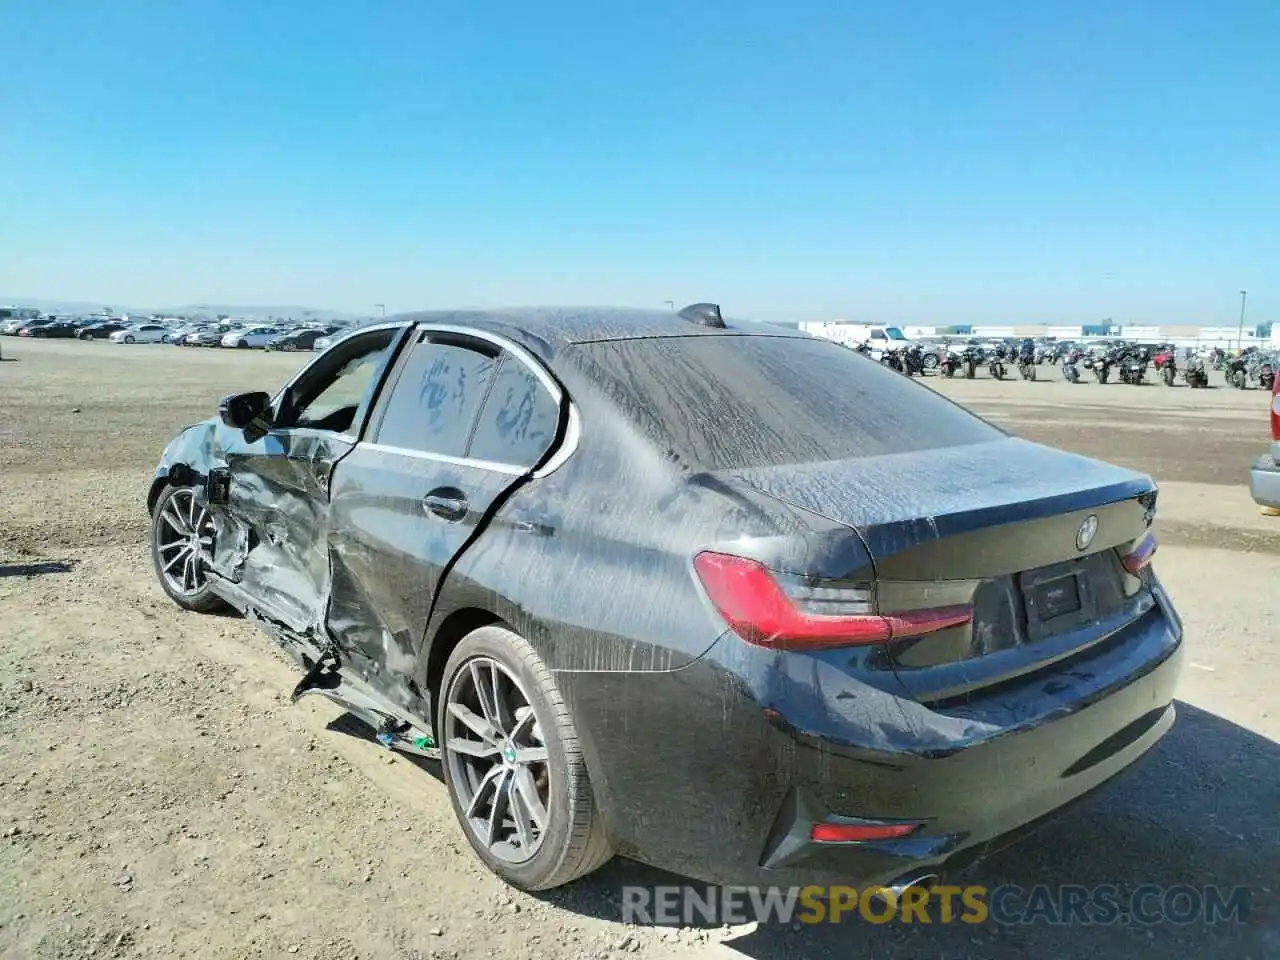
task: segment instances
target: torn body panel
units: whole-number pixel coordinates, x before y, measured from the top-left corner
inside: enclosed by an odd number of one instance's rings
[[[326,546],[330,527],[329,480],[335,465],[353,449],[351,438],[325,431],[303,430],[274,431],[252,442],[239,433],[226,429],[220,436],[224,445],[219,452],[229,474],[229,492],[226,504],[209,504],[219,529],[210,571],[235,583],[296,632],[323,634],[323,618],[330,590],[330,573]]]

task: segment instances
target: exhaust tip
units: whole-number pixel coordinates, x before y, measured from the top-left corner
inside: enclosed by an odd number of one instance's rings
[[[900,900],[909,889],[917,889],[930,890],[940,882],[939,876],[934,873],[923,873],[914,875],[907,875],[883,887],[880,896],[882,900],[890,895],[896,900]]]

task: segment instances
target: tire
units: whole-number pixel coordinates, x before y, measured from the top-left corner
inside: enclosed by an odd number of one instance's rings
[[[239,349],[247,349],[248,345],[247,341],[243,340],[237,341],[236,347]]]
[[[291,342],[287,342],[280,347],[281,350],[285,352],[293,352],[297,350],[297,346]]]
[[[458,822],[479,858],[494,873],[518,889],[537,891],[565,885],[598,869],[614,856],[596,803],[576,728],[551,674],[528,641],[502,626],[481,627],[464,637],[447,660],[437,700],[436,727],[446,784]],[[488,692],[496,667],[503,677],[499,684],[510,715],[511,704],[522,698],[532,709],[531,727],[523,736],[536,745],[521,749],[542,750],[546,759],[520,764],[510,757],[479,758],[449,747],[465,735],[479,747],[485,744],[450,708],[455,703],[473,711],[476,675],[481,676],[481,687]],[[465,805],[496,793],[486,788],[485,765],[491,777],[493,770],[505,770],[496,782],[510,784],[524,769],[528,786],[540,795],[545,785],[545,824],[532,854],[521,860],[520,843],[502,842],[490,845],[468,818]],[[509,717],[508,731],[524,725]],[[516,707],[515,716],[526,708]]]
[[[1037,373],[1035,365],[1029,367],[1028,371],[1028,375],[1027,379],[1034,382],[1037,378]]]
[[[923,364],[924,369],[929,370],[935,369],[938,367],[940,362],[938,357],[933,354],[929,354],[924,357]]]
[[[185,519],[187,528],[191,527],[191,499],[196,487],[167,486],[157,500],[151,524],[151,550],[156,574],[162,588],[177,605],[192,612],[209,613],[225,607],[224,601],[211,592],[203,571],[203,565],[197,557],[191,572],[191,582],[199,584],[197,589],[184,590],[175,582],[176,574],[166,574],[165,566],[182,553],[171,545],[181,541],[183,533],[171,518]],[[203,535],[212,543],[212,521],[204,522],[208,512],[202,510],[195,516]],[[186,569],[180,565],[185,581]]]
[[[124,339],[125,344],[132,344],[136,343],[136,339],[131,335],[127,335]]]
[[[1232,384],[1237,388],[1243,390],[1246,386],[1246,381],[1245,374],[1241,371],[1237,371],[1232,376]]]
[[[89,341],[93,339],[92,335],[88,333],[82,333],[78,335],[78,339],[85,341]]]

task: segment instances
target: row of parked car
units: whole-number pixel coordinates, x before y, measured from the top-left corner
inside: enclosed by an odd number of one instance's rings
[[[162,343],[171,345],[291,351],[324,349],[334,335],[347,329],[346,325],[332,323],[315,325],[267,325],[238,321],[178,324],[155,321],[130,321],[123,319],[82,318],[78,319],[41,318],[37,319],[10,320],[0,326],[0,335],[47,339],[105,340],[122,344]]]

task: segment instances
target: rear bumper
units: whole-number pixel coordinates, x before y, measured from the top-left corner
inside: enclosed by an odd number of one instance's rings
[[[705,657],[677,671],[659,674],[557,673],[578,725],[605,823],[619,853],[706,882],[735,885],[886,884],[914,871],[949,872],[1007,844],[1021,830],[1049,818],[1131,765],[1165,734],[1174,722],[1173,694],[1182,659],[1181,625],[1166,601],[1083,660],[1072,662],[1013,693],[994,695],[1012,718],[1033,703],[1042,719],[1000,729],[970,711],[934,711],[899,695],[871,687],[810,658],[778,657],[726,635]],[[812,824],[841,818],[921,821],[925,826],[912,837],[877,843],[817,844],[808,839]]]
[[[1261,506],[1280,508],[1280,466],[1271,453],[1260,456],[1253,464],[1250,471],[1250,491],[1255,503]]]

